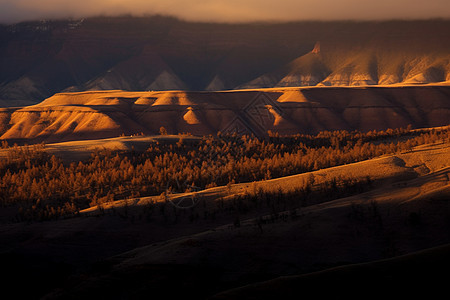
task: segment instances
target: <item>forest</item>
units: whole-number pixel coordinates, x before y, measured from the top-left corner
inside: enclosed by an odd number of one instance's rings
[[[155,142],[150,144],[145,152],[100,150],[93,152],[89,160],[68,162],[46,152],[45,144],[18,146],[10,146],[5,140],[1,143],[8,156],[0,161],[0,206],[18,209],[13,221],[38,221],[49,220],[76,215],[80,210],[117,200],[164,194],[175,190],[179,192],[199,190],[236,183],[259,181],[307,172],[365,160],[382,155],[408,151],[419,145],[450,140],[449,128],[422,130],[413,130],[409,127],[370,132],[324,131],[314,135],[299,134],[288,136],[282,136],[270,132],[266,138],[261,139],[251,136],[219,133],[215,136],[207,136],[197,140],[185,140],[181,134],[177,142]],[[371,182],[369,177],[366,182],[353,182],[349,179],[340,183],[331,183],[320,188],[336,194],[336,186],[345,186],[351,189],[360,189]],[[268,191],[264,197],[275,197],[279,191]],[[255,191],[245,199],[253,198],[259,193]],[[307,189],[295,193],[308,193]],[[297,197],[290,194],[289,199]],[[180,191],[180,182],[184,190]]]

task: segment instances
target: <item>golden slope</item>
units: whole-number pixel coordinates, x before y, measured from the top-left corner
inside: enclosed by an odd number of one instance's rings
[[[414,127],[432,127],[448,125],[450,118],[450,85],[421,85],[423,86],[373,87],[340,87],[279,88],[214,92],[194,92],[178,91],[156,92],[95,91],[87,92],[57,94],[34,106],[0,110],[0,139],[28,139],[38,141],[54,141],[110,137],[140,133],[157,134],[162,126],[170,133],[214,134],[219,131],[226,132],[236,131],[247,134],[265,135],[268,130],[282,134],[305,133],[313,133],[323,130],[360,130],[364,131],[403,127],[410,124]]]

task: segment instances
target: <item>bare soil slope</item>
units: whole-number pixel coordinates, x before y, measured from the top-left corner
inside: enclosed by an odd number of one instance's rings
[[[34,142],[55,142],[85,139],[106,138],[143,133],[149,135],[158,134],[161,126],[171,134],[188,133],[199,135],[215,134],[220,131],[263,136],[269,131],[285,134],[306,133],[316,133],[322,130],[356,130],[365,131],[404,127],[410,124],[416,128],[448,125],[450,120],[450,87],[446,85],[426,85],[428,86],[369,87],[339,88],[335,87],[285,88],[228,91],[224,92],[194,92],[176,91],[152,92],[99,91],[57,94],[36,105],[20,108],[0,109],[0,139]]]

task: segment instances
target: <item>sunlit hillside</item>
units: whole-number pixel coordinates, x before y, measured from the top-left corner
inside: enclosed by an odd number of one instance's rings
[[[300,22],[277,23],[269,22],[232,24],[188,22],[166,17],[100,17],[77,20],[67,20],[23,23],[0,26],[0,106],[13,106],[36,103],[62,91],[106,90],[115,89],[134,91],[163,90],[220,90],[224,89],[322,85],[329,86],[343,85],[408,84],[422,84],[450,81],[449,72],[450,20],[389,21],[355,22],[346,21]]]
[[[36,105],[24,107],[0,109],[0,138],[21,144],[37,142],[55,142],[117,137],[123,135],[158,135],[162,126],[170,134],[215,135],[220,132],[252,135],[263,137],[270,133],[287,134],[315,134],[324,130],[368,131],[402,127],[423,128],[449,125],[450,116],[450,85],[422,85],[421,86],[334,87],[284,88],[244,90],[213,92],[197,92],[175,91],[147,92],[99,91],[57,94]]]

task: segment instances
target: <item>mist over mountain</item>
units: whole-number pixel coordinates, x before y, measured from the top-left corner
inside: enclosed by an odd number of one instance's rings
[[[123,14],[138,16],[159,14],[175,16],[184,20],[210,22],[243,22],[256,21],[329,20],[370,20],[403,19],[446,18],[450,17],[449,2],[445,0],[430,0],[426,1],[414,0],[380,0],[376,1],[368,0],[317,0],[201,0],[130,0],[126,1],[114,0],[93,0],[87,1],[65,0],[0,0],[0,22],[12,23],[29,20],[64,18],[83,18],[101,15],[106,16],[115,16]]]
[[[150,17],[99,17],[75,20],[39,21],[0,26],[0,106],[17,106],[40,102],[58,92],[117,89],[141,91],[154,90],[221,90],[241,88],[280,87],[293,86],[347,86],[364,85],[423,84],[450,81],[450,20],[394,21],[310,21],[275,23],[254,23],[236,24],[189,22],[169,17],[154,16]]]

